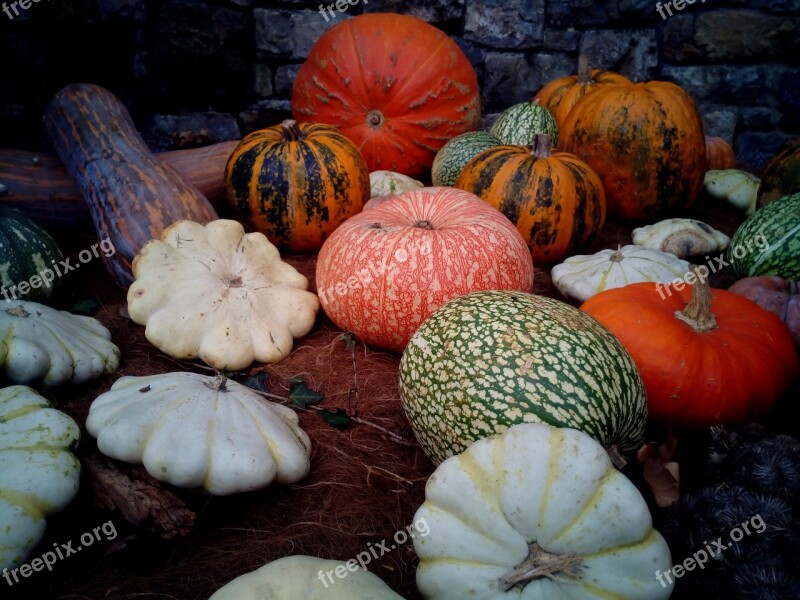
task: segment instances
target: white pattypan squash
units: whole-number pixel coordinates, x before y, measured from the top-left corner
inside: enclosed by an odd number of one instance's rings
[[[417,572],[417,586],[426,600],[571,599],[661,600],[670,597],[672,584],[662,586],[656,578],[656,571],[665,572],[672,564],[669,548],[661,535],[653,528],[648,506],[635,486],[614,467],[602,446],[581,431],[538,424],[522,424],[509,428],[505,433],[473,443],[464,453],[447,459],[436,469],[426,485],[426,500],[414,516],[414,522],[424,519],[430,532],[413,540],[420,562]]]
[[[0,569],[16,567],[26,560],[30,552],[42,539],[46,526],[45,517],[63,509],[73,500],[79,488],[80,464],[72,451],[79,441],[80,433],[78,426],[69,416],[51,407],[48,401],[30,387],[18,385],[0,389]]]
[[[751,173],[737,169],[727,169],[723,170],[710,170],[706,172],[704,179],[704,190],[714,198],[724,199],[737,208],[744,211],[747,216],[752,215],[756,209],[757,192],[761,180]]]
[[[281,360],[291,352],[294,338],[307,334],[313,327],[319,306],[316,295],[308,291],[308,280],[289,264],[282,262],[277,248],[261,233],[246,233],[238,221],[220,219],[204,225],[188,220],[179,221],[164,229],[161,240],[148,241],[134,260],[132,267],[135,280],[128,290],[128,311],[132,321],[146,326],[145,336],[153,345],[174,358],[183,359],[199,358],[219,370],[237,370],[245,368],[255,361],[270,363]]]
[[[153,477],[179,487],[193,488],[202,487],[212,494],[223,495],[260,489],[272,483],[291,484],[305,477],[310,467],[310,440],[298,424],[298,416],[290,408],[265,400],[252,389],[220,376],[216,378],[189,372],[178,372],[140,377],[122,377],[106,392],[92,402],[85,428],[97,441],[99,450],[109,457],[131,463],[142,464]]]
[[[355,560],[350,561],[350,569],[344,561],[328,560],[302,555],[294,555],[273,561],[256,570],[237,577],[214,593],[209,600],[402,600],[401,596],[392,591],[381,579],[372,573],[359,567]]]
[[[682,258],[720,252],[726,249],[730,242],[730,238],[723,233],[698,220],[683,218],[672,218],[650,225],[634,229],[632,235],[634,244],[651,249],[670,253]]]
[[[45,388],[50,388],[66,383],[79,384],[115,370],[119,366],[120,351],[111,341],[111,334],[100,322],[93,318],[54,309],[34,302],[17,301],[0,306],[0,355],[2,374],[6,380],[18,384],[40,385]]]
[[[584,302],[594,295],[605,290],[645,281],[667,283],[685,276],[689,269],[689,263],[669,253],[653,250],[636,245],[628,245],[614,250],[602,250],[593,255],[575,255],[552,268],[551,275],[554,286],[566,297],[578,302]]]
[[[374,171],[369,174],[371,189],[371,198],[390,195],[397,195],[405,192],[424,187],[423,183],[408,176],[403,174],[385,170]]]

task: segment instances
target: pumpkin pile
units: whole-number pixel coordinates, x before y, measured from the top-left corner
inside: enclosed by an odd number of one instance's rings
[[[251,506],[263,513],[339,531],[336,498],[358,503],[371,495],[397,518],[411,519],[398,563],[417,567],[388,575],[372,567],[374,545],[350,558],[335,544],[275,546],[232,572],[213,582],[214,598],[400,598],[386,581],[408,575],[419,598],[667,598],[677,589],[735,589],[707,581],[713,569],[679,587],[659,579],[697,545],[680,530],[722,532],[721,502],[731,500],[776,515],[765,527],[773,550],[785,542],[774,530],[800,499],[800,486],[780,490],[781,511],[745,489],[751,464],[761,481],[773,463],[749,442],[713,468],[743,489],[681,489],[677,466],[692,474],[692,444],[706,434],[780,417],[799,375],[800,145],[787,145],[759,179],[738,163],[728,141],[706,136],[699,111],[689,94],[673,82],[633,82],[622,74],[593,69],[588,56],[579,57],[577,73],[547,83],[532,100],[507,107],[486,131],[478,131],[480,104],[476,73],[454,39],[414,16],[363,14],[334,24],[316,42],[294,80],[291,118],[248,134],[238,143],[194,153],[195,170],[148,150],[125,107],[110,91],[92,84],[72,84],[57,93],[45,112],[45,125],[55,153],[51,182],[83,198],[99,244],[118,307],[115,333],[93,317],[59,309],[68,274],[55,270],[66,256],[43,226],[50,224],[32,185],[13,180],[12,207],[0,206],[0,259],[4,288],[16,294],[0,312],[0,375],[10,386],[0,390],[0,568],[17,568],[31,558],[45,535],[45,518],[78,501],[82,459],[97,493],[97,459],[119,470],[139,468],[151,489],[170,494],[164,513],[199,497],[211,507]],[[414,479],[368,463],[366,480],[313,479],[324,461],[353,454],[355,430],[371,433],[370,444],[413,462]],[[306,379],[321,372],[343,381],[352,364],[353,384],[336,410]],[[762,445],[795,469],[798,441],[772,432]],[[356,347],[388,369],[358,377]],[[169,361],[172,372],[130,370],[140,357]],[[139,343],[137,353],[114,344],[123,329]],[[329,495],[309,506],[293,500],[318,488]],[[378,424],[359,412],[365,404],[390,414]],[[357,535],[392,535],[377,519]],[[63,213],[77,225],[81,211],[62,198]],[[735,579],[741,560],[715,570]],[[275,394],[276,377],[288,382],[289,397]],[[369,478],[385,476],[396,486],[381,488]],[[55,409],[65,398],[76,419]],[[309,428],[314,411],[325,421]],[[380,384],[391,392],[370,395]]]

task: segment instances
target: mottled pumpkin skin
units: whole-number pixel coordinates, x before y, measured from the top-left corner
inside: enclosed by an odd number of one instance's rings
[[[785,196],[800,192],[800,139],[791,142],[781,151],[773,157],[766,167],[757,193],[757,208],[761,208]]]
[[[315,43],[295,79],[291,103],[295,120],[334,124],[354,141],[365,157],[370,171],[388,170],[419,178],[431,166],[436,153],[450,138],[477,128],[480,116],[480,105],[476,73],[463,52],[445,33],[418,18],[409,15],[370,13],[345,20],[333,26]]]
[[[701,191],[706,170],[705,138],[700,114],[688,94],[678,86],[667,82],[650,82],[625,85],[610,85],[593,90],[577,103],[564,122],[558,148],[572,153],[589,164],[603,182],[610,215],[620,219],[635,221],[653,220],[669,212],[678,212],[691,206]]]
[[[706,148],[707,170],[722,170],[734,168],[736,163],[734,151],[731,145],[725,139],[718,137],[706,137]]]
[[[606,216],[605,194],[600,179],[587,165],[572,154],[559,153],[537,158],[529,148],[517,146],[501,146],[484,150],[466,165],[455,183],[455,187],[474,193],[502,212],[515,225],[530,248],[535,266],[548,266],[558,262],[594,241],[604,225]]]
[[[296,124],[305,139],[290,140],[283,125],[253,132],[244,138],[229,159],[225,175],[227,200],[246,223],[259,232],[264,233],[273,244],[294,253],[309,253],[317,251],[328,236],[343,222],[361,210],[370,197],[369,172],[363,157],[350,140],[334,127],[321,124]]]

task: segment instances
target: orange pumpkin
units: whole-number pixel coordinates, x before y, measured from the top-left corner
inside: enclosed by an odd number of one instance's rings
[[[365,156],[370,171],[387,170],[418,177],[431,167],[436,152],[451,138],[477,128],[480,116],[480,104],[476,74],[469,61],[455,42],[443,32],[417,17],[390,13],[369,13],[340,22],[326,31],[314,45],[295,79],[291,101],[294,117],[299,121],[310,121],[334,124],[353,140]]]
[[[652,81],[645,83],[608,85],[595,89],[584,96],[567,116],[560,131],[559,148],[574,154],[586,162],[602,179],[610,216],[635,221],[654,220],[667,212],[678,212],[691,206],[701,191],[706,170],[706,154],[702,120],[694,102],[683,89],[673,83]]]
[[[707,170],[722,170],[734,168],[736,163],[734,151],[731,145],[725,139],[718,137],[706,137],[706,148]]]
[[[280,125],[254,132],[243,138],[228,160],[225,172],[226,198],[242,220],[256,230],[264,233],[273,244],[290,252],[305,253],[317,251],[328,236],[346,219],[362,210],[370,195],[369,173],[364,159],[352,142],[334,127],[320,124],[298,124],[291,119]]]
[[[429,187],[410,191],[394,197],[351,218],[332,234],[320,250],[316,271],[317,292],[324,311],[337,326],[353,333],[368,344],[398,352],[403,350],[414,332],[431,313],[451,299],[474,291],[489,290],[506,290],[533,291],[533,266],[527,246],[512,224],[499,212],[473,194],[447,187]]]
[[[800,139],[787,141],[784,147],[774,156],[767,165],[762,177],[757,194],[757,210],[785,196],[800,192]]]
[[[594,241],[605,223],[606,211],[605,196],[600,178],[587,165],[572,154],[551,152],[548,134],[538,134],[533,149],[522,146],[499,146],[482,151],[466,165],[455,182],[455,187],[474,193],[502,212],[517,228],[527,243],[537,266],[548,266],[558,262]]]
[[[567,115],[577,103],[582,98],[590,91],[598,87],[610,84],[628,84],[632,83],[629,79],[618,73],[596,69],[590,69],[588,56],[581,54],[579,58],[577,75],[568,76],[551,81],[542,88],[533,99],[553,114],[560,131]]]
[[[710,288],[706,279],[695,272],[686,278],[690,285],[639,283],[605,291],[589,299],[580,308],[611,330],[628,350],[639,368],[647,391],[649,417],[668,424],[695,427],[742,423],[759,417],[769,411],[798,374],[798,358],[792,335],[778,317],[738,294]]]

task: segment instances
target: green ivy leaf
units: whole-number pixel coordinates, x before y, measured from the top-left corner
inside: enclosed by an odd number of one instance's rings
[[[241,383],[250,388],[260,392],[269,392],[268,381],[268,373],[265,371],[261,371],[255,376],[249,376]]]
[[[319,392],[308,387],[302,377],[297,376],[290,379],[290,387],[289,400],[295,405],[301,408],[305,408],[318,403],[324,399],[324,395]]]
[[[346,429],[350,424],[351,420],[344,409],[338,408],[334,411],[323,409],[317,411],[320,415],[328,424],[337,429]]]
[[[69,312],[80,315],[91,316],[100,308],[101,304],[94,298],[86,298],[78,301],[71,307]]]

